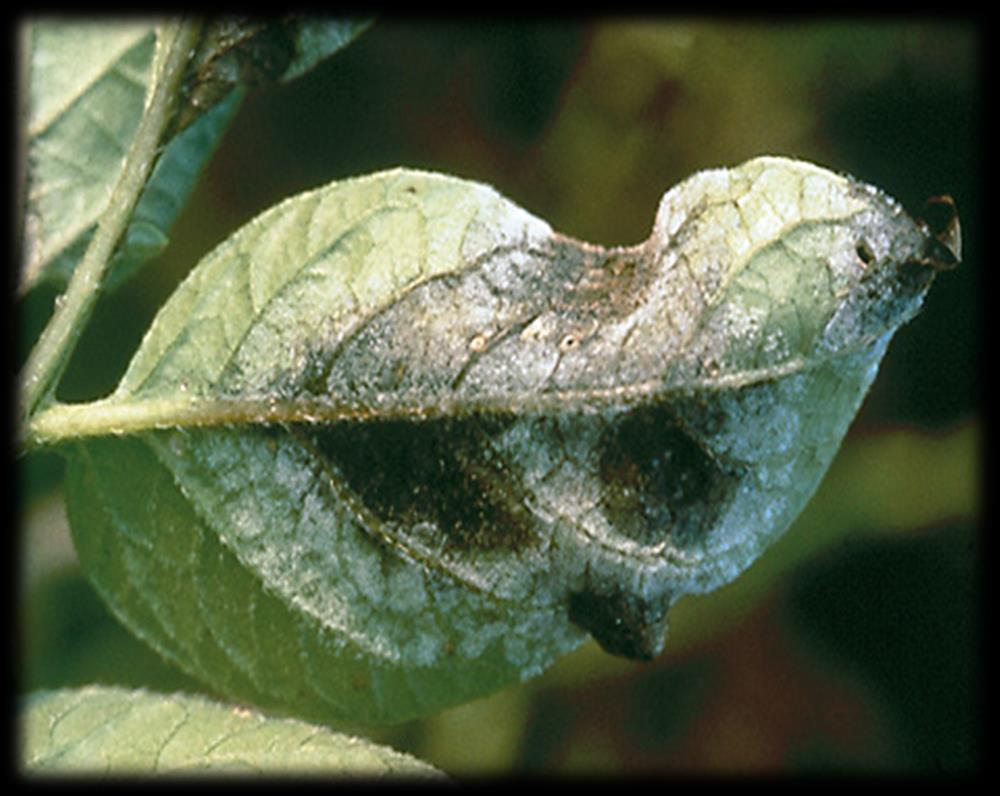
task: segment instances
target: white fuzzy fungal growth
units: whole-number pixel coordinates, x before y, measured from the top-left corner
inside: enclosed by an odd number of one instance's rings
[[[788,527],[818,485],[872,380],[893,332],[916,312],[946,249],[957,252],[957,236],[943,240],[875,189],[806,163],[763,157],[735,169],[699,173],[663,196],[649,240],[637,246],[606,249],[565,238],[487,187],[441,176],[399,170],[340,183],[291,199],[254,220],[205,259],[162,310],[114,397],[121,402],[184,400],[188,421],[134,442],[163,479],[161,506],[194,516],[189,567],[201,614],[189,638],[164,637],[159,646],[196,673],[231,690],[359,719],[393,720],[451,704],[536,673],[590,632],[610,653],[650,659],[662,648],[668,608],[683,594],[708,591],[733,579]],[[124,605],[118,612],[140,626],[149,616]],[[114,466],[94,448],[86,468]]]

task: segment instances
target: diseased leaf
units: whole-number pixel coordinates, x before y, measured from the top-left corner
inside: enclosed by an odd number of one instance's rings
[[[733,579],[785,530],[815,490],[857,409],[894,331],[918,310],[936,270],[956,264],[958,222],[950,202],[936,200],[931,222],[916,222],[877,189],[801,162],[761,157],[735,169],[701,172],[664,195],[649,239],[638,246],[606,249],[566,238],[481,184],[402,169],[334,184],[289,200],[258,217],[205,258],[161,311],[112,397],[87,409],[114,436],[78,442],[70,465],[67,506],[82,562],[121,620],[169,657],[225,693],[325,720],[395,721],[467,700],[538,672],[590,632],[608,652],[648,660],[662,648],[668,608],[684,595],[708,591]]]
[[[21,712],[21,763],[28,774],[150,775],[193,774],[318,774],[373,777],[425,777],[441,775],[428,765],[406,755],[367,741],[289,719],[269,718],[240,707],[218,704],[198,697],[89,686],[83,689],[32,693]]]

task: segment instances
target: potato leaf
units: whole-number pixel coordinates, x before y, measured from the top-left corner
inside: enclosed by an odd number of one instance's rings
[[[440,776],[433,768],[413,758],[367,741],[289,719],[269,718],[240,707],[214,703],[203,698],[178,694],[170,695],[103,687],[35,693],[29,696],[21,712],[21,763],[26,774],[42,776],[53,775],[148,776],[315,774],[366,777],[419,777]]]
[[[23,294],[42,281],[64,286],[80,260],[109,201],[142,114],[152,73],[156,34],[152,22],[125,23],[109,20],[94,22],[43,20],[25,26],[27,161],[25,253],[19,290]],[[248,21],[222,20],[206,24],[197,53],[182,88],[185,100],[165,138],[166,144],[108,273],[104,287],[114,289],[166,246],[171,227],[185,204],[201,172],[241,104],[245,86],[261,82],[267,75],[288,79],[300,75],[359,36],[368,23],[342,20],[309,20],[252,23]]]
[[[664,195],[649,239],[638,246],[607,249],[569,239],[480,184],[402,169],[333,184],[291,199],[258,217],[207,256],[161,310],[113,396],[84,408],[90,418],[77,434],[114,434],[76,442],[67,484],[69,513],[80,557],[95,584],[125,624],[183,667],[225,693],[323,720],[396,721],[458,703],[535,674],[591,633],[608,652],[648,660],[662,649],[668,608],[685,594],[705,592],[732,580],[784,531],[814,492],[875,374],[893,332],[917,311],[937,269],[955,264],[959,232],[953,206],[938,200],[934,225],[915,221],[877,189],[803,162],[761,157],[735,169],[701,172]]]
[[[19,288],[22,294],[44,280],[64,287],[81,258],[109,202],[142,115],[152,70],[156,36],[152,23],[39,21],[27,27],[27,171],[25,256]],[[114,287],[129,277],[138,267],[166,247],[169,232],[203,168],[239,106],[242,92],[232,92],[223,102],[182,135],[172,139],[154,169],[108,275],[107,286]]]
[[[123,166],[124,157],[141,118],[155,47],[155,28],[148,23],[76,24],[53,21],[28,25],[24,37],[27,91],[26,114],[28,168],[27,172],[24,258],[20,288],[23,293],[44,279],[65,282],[89,241]]]
[[[287,82],[304,74],[328,57],[351,42],[372,24],[370,20],[308,18],[293,15],[273,19],[263,18],[223,17],[205,22],[198,47],[193,52],[185,82],[184,101],[176,119],[175,130],[182,130],[226,96],[237,86],[256,86],[278,81]]]

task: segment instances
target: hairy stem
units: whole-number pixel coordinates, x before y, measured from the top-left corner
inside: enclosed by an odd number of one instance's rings
[[[30,354],[19,379],[18,437],[25,440],[29,419],[53,394],[58,381],[93,310],[108,263],[129,222],[151,172],[163,134],[170,119],[179,86],[198,35],[198,24],[186,23],[166,23],[160,26],[147,105],[118,181],[84,256],[75,270],[65,293],[57,302],[53,315]]]

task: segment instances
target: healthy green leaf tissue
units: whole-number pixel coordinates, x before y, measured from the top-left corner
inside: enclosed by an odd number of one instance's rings
[[[806,163],[765,156],[735,168],[699,172],[663,196],[649,240],[632,247],[604,248],[566,238],[484,185],[403,169],[335,183],[288,200],[250,222],[203,260],[160,312],[114,394],[86,407],[57,406],[38,417],[32,431],[38,441],[75,437],[68,484],[69,515],[83,566],[120,619],[161,652],[216,689],[237,699],[323,721],[393,722],[469,700],[539,672],[591,634],[610,653],[649,660],[663,648],[670,605],[686,594],[707,592],[737,577],[789,526],[818,485],[873,379],[892,334],[917,312],[936,272],[959,260],[959,223],[949,199],[935,200],[926,220],[914,220],[882,191]]]

